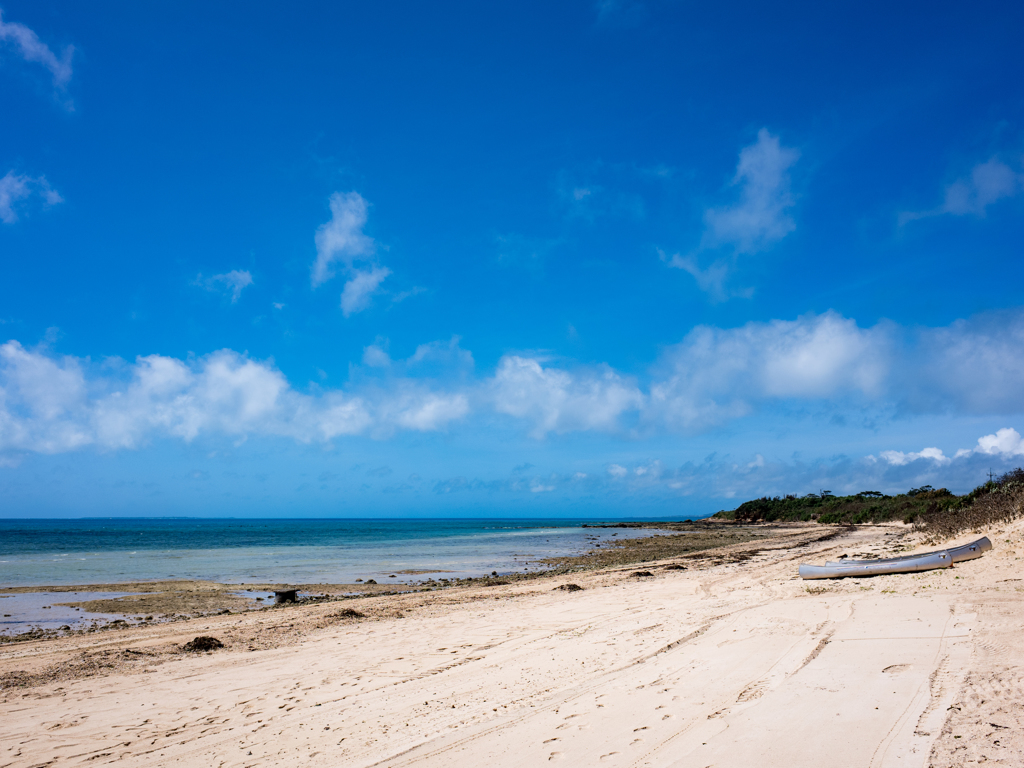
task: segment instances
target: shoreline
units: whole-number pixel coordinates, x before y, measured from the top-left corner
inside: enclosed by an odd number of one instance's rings
[[[1024,717],[1016,704],[1024,687],[1024,643],[1018,630],[1024,583],[1014,580],[1024,546],[1024,521],[984,531],[996,545],[986,556],[940,571],[808,584],[796,578],[796,565],[847,555],[887,555],[920,545],[925,538],[900,524],[856,527],[775,526],[773,535],[657,559],[601,566],[593,556],[556,574],[489,580],[397,595],[372,595],[0,645],[0,722],[6,723],[1,765],[30,766],[62,754],[61,763],[277,765],[436,766],[457,764],[532,765],[543,763],[673,766],[820,766],[820,754],[844,753],[848,765],[961,765],[967,757],[1011,766],[1024,748]],[[212,653],[187,653],[185,643],[208,634],[225,645]]]
[[[295,589],[309,601],[342,600],[360,597],[442,589],[479,584],[528,580],[570,572],[638,563],[713,549],[772,535],[793,524],[755,525],[701,521],[649,522],[582,527],[599,527],[645,529],[652,531],[649,536],[599,541],[581,554],[536,558],[532,572],[494,571],[493,576],[405,580],[397,576],[426,576],[450,571],[415,569],[395,572],[393,582],[329,583],[261,582],[228,583],[199,579],[159,579],[101,583],[0,587],[0,600],[9,595],[40,595],[86,593],[129,593],[102,599],[70,601],[52,599],[49,606],[72,606],[82,612],[60,628],[31,628],[45,620],[37,606],[32,619],[25,620],[4,610],[5,617],[18,622],[19,632],[0,633],[0,644],[99,631],[115,625],[141,626],[186,618],[266,609],[274,590]],[[95,624],[88,621],[90,613],[97,617]]]

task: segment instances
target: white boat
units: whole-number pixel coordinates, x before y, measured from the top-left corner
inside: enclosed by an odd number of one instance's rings
[[[985,552],[993,548],[991,542],[986,536],[970,543],[956,547],[942,550],[949,553],[954,563],[975,559],[981,556]],[[826,562],[826,566],[886,563],[903,561],[920,557],[922,555],[918,554],[875,560],[855,560],[845,559]]]
[[[803,564],[799,565],[799,576],[804,579],[816,579],[839,578],[857,576],[870,576],[894,573],[907,573],[952,567],[953,559],[947,551],[938,551],[894,561],[881,560],[849,563],[840,563],[818,566]]]

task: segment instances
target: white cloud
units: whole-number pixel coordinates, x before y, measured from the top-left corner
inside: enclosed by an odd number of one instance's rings
[[[387,351],[379,344],[374,344],[364,348],[362,360],[363,364],[375,368],[388,368],[391,364],[391,359]]]
[[[628,469],[618,464],[612,464],[608,466],[607,471],[608,475],[615,478],[620,478],[624,477],[629,473]]]
[[[281,436],[303,441],[327,441],[341,435],[370,434],[385,435],[397,429],[436,431],[469,413],[469,400],[462,392],[434,392],[422,384],[408,381],[395,383],[390,389],[357,396],[337,390],[307,394],[296,391],[270,362],[257,361],[227,349],[195,359],[184,360],[158,355],[139,357],[132,365],[118,360],[99,368],[88,360],[54,356],[43,350],[28,350],[14,340],[0,346],[0,452],[24,451],[58,453],[91,445],[106,449],[135,448],[158,437],[173,437],[190,441],[202,436]]]
[[[670,257],[662,250],[658,249],[660,258],[668,263],[670,267],[681,269],[693,276],[701,290],[708,294],[715,301],[723,301],[730,295],[724,287],[729,274],[729,265],[723,261],[717,261],[705,269],[700,268],[695,256],[682,256],[677,253]]]
[[[341,295],[340,306],[346,318],[369,307],[374,294],[378,292],[381,284],[392,272],[386,267],[376,264],[373,259],[376,248],[375,241],[363,232],[367,220],[368,202],[355,191],[344,194],[336,192],[329,199],[332,219],[319,227],[315,236],[317,256],[311,271],[311,285],[315,288],[335,276],[336,265],[340,265],[347,278]],[[394,297],[397,302],[422,291],[418,287]],[[368,265],[359,268],[360,263]]]
[[[638,409],[643,403],[643,395],[635,385],[608,368],[577,374],[554,368],[545,368],[541,359],[507,355],[499,361],[498,368],[490,384],[492,402],[498,412],[533,422],[532,436],[541,437],[548,433],[595,429],[613,431],[618,428],[619,417],[625,412]]]
[[[16,174],[10,170],[0,181],[0,220],[7,224],[11,224],[17,221],[18,217],[15,207],[18,202],[37,194],[42,197],[46,205],[54,205],[64,201],[57,191],[53,190],[44,176],[36,177]]]
[[[675,254],[669,258],[659,248],[659,256],[671,267],[686,271],[694,277],[700,289],[717,301],[722,301],[731,296],[750,296],[752,290],[726,291],[725,284],[738,255],[755,253],[767,249],[795,230],[796,224],[789,211],[796,203],[791,191],[790,169],[800,157],[799,150],[782,146],[780,139],[762,128],[755,143],[741,150],[732,186],[739,188],[739,199],[731,205],[707,209],[704,215],[705,229],[697,249],[688,255]],[[727,258],[718,258],[702,269],[697,256],[706,251],[728,247],[731,252]]]
[[[830,311],[822,315],[808,314],[794,321],[773,321],[769,323],[750,323],[739,328],[725,330],[699,325],[679,344],[666,350],[659,364],[659,371],[651,385],[649,406],[644,416],[649,421],[666,423],[682,429],[701,429],[751,412],[758,401],[786,399],[823,399],[850,394],[871,397],[881,393],[888,369],[888,341],[884,328],[862,329],[853,321]]]
[[[346,283],[342,292],[340,306],[346,318],[367,308],[374,293],[376,293],[381,283],[391,274],[391,270],[385,267],[373,267],[367,270],[354,270],[351,277]]]
[[[419,431],[435,431],[443,429],[449,423],[463,418],[469,411],[469,402],[467,397],[461,393],[443,394],[416,392],[393,399],[388,403],[389,422],[402,428]]]
[[[318,228],[315,237],[317,256],[311,272],[313,287],[317,286],[334,277],[334,263],[341,262],[348,270],[353,267],[354,262],[371,258],[375,250],[375,241],[362,232],[367,220],[368,202],[355,191],[344,194],[336,192],[329,199],[332,219]]]
[[[984,436],[978,439],[977,447],[972,452],[990,455],[999,455],[1005,457],[1024,456],[1024,439],[1014,428],[1003,428],[993,434]],[[958,456],[970,453],[970,451],[959,451]]]
[[[1011,415],[1024,413],[1019,387],[1024,379],[1024,310],[962,320],[942,328],[904,329],[887,322],[866,329],[834,312],[725,329],[700,325],[660,356],[645,387],[607,366],[560,368],[541,356],[505,355],[491,376],[474,376],[474,359],[457,338],[421,345],[406,359],[391,359],[381,339],[363,350],[364,368],[353,367],[349,390],[297,392],[274,365],[228,350],[184,360],[154,355],[96,365],[86,358],[59,357],[44,350],[28,350],[14,340],[0,346],[0,451],[56,452],[91,445],[108,448],[133,447],[160,436],[191,440],[203,435],[276,435],[319,442],[350,433],[384,437],[397,430],[437,431],[484,408],[517,420],[534,437],[597,430],[630,437],[706,430],[765,408],[816,415],[855,413],[876,421],[900,413]],[[1021,453],[1020,435],[1009,427],[980,439],[977,448],[956,453],[953,460],[989,455],[1005,457]],[[885,451],[876,462],[892,468],[951,461],[936,447],[914,452]],[[736,465],[745,472],[771,475],[770,463]],[[634,479],[651,476],[651,464],[630,470]]]
[[[891,465],[898,466],[902,466],[921,459],[926,459],[931,460],[941,465],[950,463],[951,459],[945,456],[942,450],[934,447],[922,449],[920,452],[905,452],[890,450],[884,451],[880,453],[880,457]]]
[[[894,398],[912,412],[934,412],[948,410],[978,414],[1018,413],[1022,408],[1021,385],[1024,380],[1024,312],[1018,311],[984,314],[967,320],[959,320],[946,327],[918,329],[902,349],[903,363],[893,377]]]
[[[204,278],[200,273],[194,283],[210,291],[222,291],[230,294],[231,303],[236,303],[244,289],[253,283],[251,272],[244,270],[233,270],[226,273],[214,275],[209,278]],[[279,308],[284,308],[281,304]]]
[[[454,336],[446,342],[442,341],[436,341],[418,345],[413,355],[406,361],[409,366],[420,366],[424,364],[442,365],[452,369],[473,369],[475,362],[471,352],[460,346],[461,336]]]
[[[732,205],[708,210],[705,214],[706,230],[702,247],[732,246],[737,253],[751,253],[762,250],[780,240],[797,228],[788,211],[795,202],[790,190],[789,169],[800,156],[799,151],[782,146],[778,138],[762,128],[755,143],[741,150],[738,165],[732,184],[740,188],[740,199]]]
[[[959,179],[946,187],[942,205],[927,211],[901,213],[899,219],[901,225],[913,220],[946,214],[958,216],[969,215],[984,217],[989,206],[1002,199],[1016,195],[1024,186],[1024,174],[1019,174],[998,158],[992,157],[986,162],[977,164],[972,170],[969,176]]]
[[[74,51],[73,46],[67,46],[59,57],[52,52],[48,46],[41,41],[36,33],[25,25],[15,22],[4,22],[0,10],[0,43],[5,43],[14,47],[25,61],[40,64],[50,71],[55,87],[62,90],[66,87],[72,76],[71,62]]]

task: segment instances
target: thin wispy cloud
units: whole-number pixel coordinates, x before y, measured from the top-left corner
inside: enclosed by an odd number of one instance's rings
[[[232,270],[226,273],[214,275],[206,279],[200,273],[193,283],[209,291],[223,293],[229,296],[232,304],[237,303],[244,289],[254,283],[251,273],[246,270]]]
[[[704,216],[706,228],[701,245],[702,249],[727,246],[742,254],[759,252],[775,244],[797,228],[790,211],[796,202],[791,190],[790,169],[801,156],[798,150],[782,146],[780,139],[762,127],[755,143],[741,150],[737,169],[731,185],[739,190],[738,200],[726,206],[708,209]]]
[[[44,176],[33,177],[9,171],[4,177],[0,178],[0,221],[6,224],[14,224],[18,219],[18,204],[34,196],[41,197],[45,205],[50,206],[63,202],[62,196],[52,188]]]
[[[347,278],[340,298],[340,307],[345,318],[369,308],[374,295],[379,291],[381,284],[393,272],[388,268],[377,264],[374,259],[376,245],[373,239],[363,232],[367,222],[369,203],[355,191],[343,194],[336,192],[329,199],[331,219],[317,229],[315,237],[317,256],[311,271],[311,285],[315,288],[333,278],[339,268]]]
[[[737,257],[761,252],[775,245],[797,228],[791,211],[796,202],[792,190],[790,170],[800,157],[799,150],[783,146],[779,138],[762,127],[755,142],[740,151],[736,172],[730,185],[737,190],[737,198],[730,204],[706,209],[704,213],[704,230],[698,245],[689,255],[677,253],[668,258],[659,248],[660,257],[671,267],[680,269],[692,275],[700,288],[714,300],[721,301],[732,296],[750,296],[750,288],[730,292],[725,285],[734,268]],[[701,267],[702,256],[709,253],[714,254],[709,265]]]
[[[21,23],[4,21],[2,9],[0,12],[0,46],[13,52],[25,61],[42,65],[51,75],[54,88],[61,92],[65,91],[73,73],[72,62],[75,47],[68,45],[58,57],[38,36],[33,30]],[[71,102],[67,102],[66,106],[71,108]]]
[[[695,255],[683,256],[677,253],[670,256],[660,249],[656,249],[662,261],[668,263],[671,267],[683,270],[693,276],[701,290],[707,294],[712,301],[721,302],[738,293],[745,296],[752,295],[752,289],[743,289],[737,292],[731,292],[727,290],[726,283],[730,273],[730,266],[724,261],[717,261],[702,269]]]
[[[997,157],[993,157],[985,162],[975,165],[970,174],[955,181],[945,188],[943,203],[935,208],[923,211],[900,213],[899,222],[901,226],[915,220],[942,215],[985,217],[988,208],[999,201],[1016,195],[1024,189],[1024,174],[1019,173]]]
[[[381,284],[393,272],[385,267],[374,267],[366,270],[354,270],[349,280],[345,283],[341,297],[340,305],[344,316],[348,317],[365,309],[370,305],[371,298],[378,290]]]
[[[317,256],[311,271],[312,286],[317,287],[335,276],[335,265],[340,262],[344,268],[351,269],[354,263],[372,257],[375,251],[375,241],[363,232],[368,216],[368,203],[358,192],[344,193],[334,192],[329,199],[331,219],[317,229],[315,240]]]

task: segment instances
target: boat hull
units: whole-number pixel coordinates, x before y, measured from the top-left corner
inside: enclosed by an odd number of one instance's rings
[[[945,551],[951,556],[953,563],[961,562],[981,557],[985,552],[992,549],[991,541],[986,537],[982,538],[970,543],[940,551]],[[920,553],[915,555],[907,555],[893,558],[870,560],[842,560],[826,562],[826,566],[855,565],[899,562],[918,558],[927,553]]]
[[[799,565],[799,576],[803,579],[824,579],[871,576],[898,573],[910,573],[952,567],[953,559],[947,551],[939,551],[920,555],[896,561],[872,561],[857,563],[847,563],[818,566],[803,564]]]

